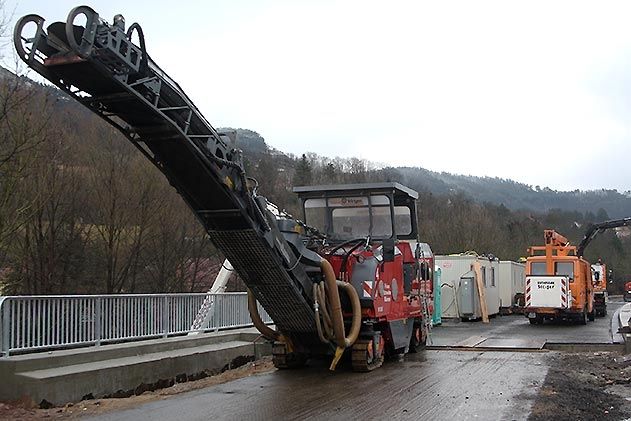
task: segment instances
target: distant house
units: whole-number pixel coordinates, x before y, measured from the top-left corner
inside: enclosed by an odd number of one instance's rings
[[[616,227],[615,230],[616,236],[619,238],[627,238],[631,237],[631,228],[629,227]]]

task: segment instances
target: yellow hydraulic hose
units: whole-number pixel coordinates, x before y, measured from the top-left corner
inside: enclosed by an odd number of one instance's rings
[[[321,285],[314,283],[313,288],[314,306],[316,322],[316,327],[319,338],[323,343],[330,343],[328,338],[333,337],[330,323],[330,319],[328,319],[328,313],[326,310],[326,300],[322,293],[323,285]],[[320,320],[321,313],[324,320]]]
[[[258,310],[256,298],[248,287],[247,293],[248,301],[248,308],[252,321],[254,325],[261,334],[268,339],[273,340],[281,340],[281,334],[275,330],[267,326],[263,321]]]
[[[358,337],[360,332],[361,324],[361,306],[358,294],[356,290],[350,283],[339,281],[337,281],[337,286],[345,290],[349,297],[351,302],[352,310],[352,318],[350,331],[348,335],[345,339],[346,347],[350,347],[354,344]]]
[[[345,349],[352,346],[357,339],[361,326],[361,307],[359,297],[354,287],[348,283],[336,280],[333,268],[327,260],[322,259],[320,266],[324,277],[325,294],[320,286],[314,286],[314,297],[316,312],[316,325],[320,339],[327,342],[333,340],[337,345],[335,356],[330,366],[330,370],[334,370]],[[348,295],[350,299],[353,313],[350,331],[348,336],[345,336],[344,321],[338,287],[343,289]],[[319,306],[323,307],[322,315],[324,322],[324,329],[320,321]],[[329,325],[332,325],[333,337],[331,337],[329,330]],[[327,308],[327,299],[330,306],[330,308]]]
[[[321,341],[327,343],[334,342],[337,346],[334,358],[329,369],[334,370],[345,349],[351,347],[359,336],[361,325],[361,305],[357,291],[351,284],[337,280],[331,264],[323,258],[320,265],[324,279],[320,284],[314,284],[313,291],[315,306],[316,328]],[[248,308],[253,324],[262,335],[269,339],[285,342],[287,346],[293,348],[287,338],[277,331],[267,326],[263,321],[259,313],[256,300],[252,292],[248,288]],[[352,314],[351,327],[348,336],[345,335],[344,321],[340,298],[339,289],[343,289],[351,300]]]
[[[322,259],[320,265],[324,279],[326,294],[330,308],[328,313],[331,318],[334,337],[337,346],[343,349],[347,347],[345,337],[344,322],[340,298],[334,271],[330,263],[326,259]]]

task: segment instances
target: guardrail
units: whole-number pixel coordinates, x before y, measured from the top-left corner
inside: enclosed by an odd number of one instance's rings
[[[33,296],[12,296],[0,297],[0,355],[7,356],[13,353],[25,353],[45,350],[99,345],[107,343],[144,340],[185,334],[191,332],[191,326],[208,294],[157,294],[101,295]],[[209,331],[251,326],[246,293],[223,293],[214,295],[213,306],[207,322],[198,331]],[[271,319],[259,304],[259,310],[264,321],[270,323]]]

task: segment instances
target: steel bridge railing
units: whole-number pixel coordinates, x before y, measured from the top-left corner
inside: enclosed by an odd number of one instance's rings
[[[100,345],[107,343],[134,341],[181,335],[191,332],[193,323],[208,293],[194,294],[149,294],[115,295],[15,296],[0,297],[0,356],[46,350]],[[223,293],[215,294],[213,307],[207,321],[197,332],[203,332],[242,327],[253,326],[247,309],[247,293]],[[271,319],[259,304],[260,315],[266,323],[272,323]]]

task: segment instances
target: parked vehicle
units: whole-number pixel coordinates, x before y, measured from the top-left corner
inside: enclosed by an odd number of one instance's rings
[[[599,262],[591,265],[592,269],[592,279],[594,287],[594,303],[596,314],[596,316],[607,316],[607,302],[608,298],[607,285],[608,275],[607,270],[607,266],[599,260]]]
[[[631,301],[631,281],[626,283],[625,284],[624,293],[623,297],[625,302],[630,301]]]
[[[553,230],[545,230],[544,234],[545,246],[534,246],[529,249],[530,255],[527,259],[526,270],[525,299],[526,304],[525,313],[531,324],[541,324],[545,320],[554,320],[563,319],[572,320],[585,325],[588,319],[592,322],[595,318],[594,305],[594,287],[592,281],[591,264],[576,254],[577,247],[569,244],[568,239]]]

